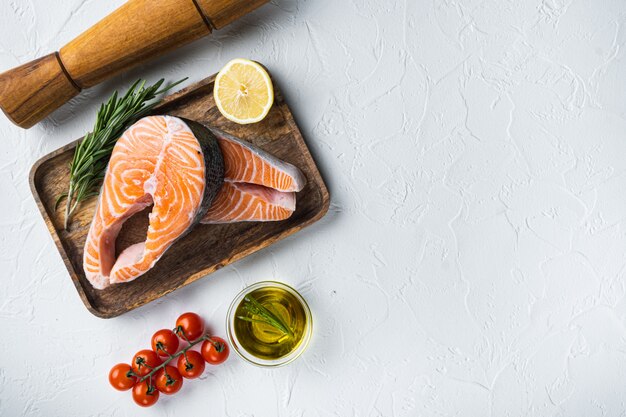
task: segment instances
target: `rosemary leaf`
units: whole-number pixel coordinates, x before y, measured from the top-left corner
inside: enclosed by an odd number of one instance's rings
[[[238,319],[250,322],[264,323],[273,327],[286,335],[292,337],[294,336],[293,332],[289,326],[283,322],[283,320],[263,305],[250,295],[246,295],[244,298],[244,310],[254,316],[257,316],[251,318],[243,316],[238,316]]]
[[[67,193],[61,194],[56,202],[57,206],[62,199],[66,197],[65,220],[65,229],[67,229],[71,216],[81,202],[90,197],[98,194],[98,189],[104,176],[105,170],[116,141],[129,126],[142,117],[148,114],[157,103],[155,99],[158,95],[163,94],[187,79],[187,77],[161,89],[165,79],[161,79],[151,86],[145,87],[145,80],[138,79],[120,99],[117,90],[106,102],[101,105],[96,117],[93,130],[85,135],[82,141],[77,145],[73,159],[69,166],[70,174],[70,180]]]

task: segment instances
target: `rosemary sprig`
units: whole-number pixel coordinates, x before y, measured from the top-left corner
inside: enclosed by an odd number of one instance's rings
[[[151,111],[158,101],[152,101],[157,96],[166,92],[187,79],[187,77],[161,89],[164,79],[162,79],[147,88],[144,80],[139,79],[130,87],[123,97],[118,97],[117,91],[111,96],[107,102],[102,104],[97,114],[93,130],[85,135],[82,141],[77,145],[72,162],[70,164],[70,180],[67,193],[62,194],[57,200],[55,209],[63,198],[67,198],[65,212],[65,229],[68,228],[69,220],[79,203],[91,196],[98,194],[98,190],[115,143],[127,127]]]
[[[238,319],[250,322],[255,322],[267,324],[275,328],[284,334],[290,337],[294,336],[293,332],[289,326],[284,323],[282,319],[268,309],[250,295],[246,295],[244,298],[244,304],[243,309],[247,312],[259,318],[252,318],[244,316],[237,316]]]

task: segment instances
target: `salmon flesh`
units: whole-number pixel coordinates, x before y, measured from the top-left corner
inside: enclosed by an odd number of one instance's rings
[[[216,137],[224,159],[225,182],[214,203],[200,222],[208,224],[238,222],[247,221],[277,221],[286,219],[295,211],[296,203],[295,193],[302,190],[306,184],[306,179],[303,173],[295,166],[279,159],[256,147],[247,142],[214,128],[210,128]]]
[[[257,221],[278,221],[288,219],[296,208],[295,192],[283,192],[270,188],[254,184],[230,182],[226,180],[214,202],[202,220],[202,223],[209,224]]]
[[[105,175],[97,207],[86,241],[83,262],[86,276],[95,289],[103,289],[112,284],[132,281],[151,269],[172,244],[184,235],[199,221],[204,217],[223,184],[224,166],[222,155],[215,136],[207,129],[198,123],[169,116],[152,116],[141,119],[124,132],[114,147]],[[152,205],[152,210],[149,216],[149,225],[145,241],[129,246],[115,258],[115,241],[126,219]]]

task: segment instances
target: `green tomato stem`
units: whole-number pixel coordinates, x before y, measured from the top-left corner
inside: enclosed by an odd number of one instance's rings
[[[173,360],[180,356],[181,354],[184,355],[186,362],[189,363],[186,353],[190,349],[194,346],[206,340],[212,343],[217,343],[212,340],[210,336],[204,335],[196,340],[192,342],[185,337],[183,338],[190,344],[173,355],[171,355],[161,364],[157,366],[152,368],[151,372],[140,378],[139,382],[142,382],[149,378],[150,378],[150,386],[151,384],[152,376],[161,369],[163,369]]]

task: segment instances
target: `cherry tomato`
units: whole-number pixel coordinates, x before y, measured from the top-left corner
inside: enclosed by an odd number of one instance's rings
[[[217,337],[211,337],[212,340],[205,340],[202,345],[201,349],[201,353],[203,357],[206,362],[213,365],[217,365],[222,363],[228,358],[229,354],[229,347],[225,341],[221,338]]]
[[[182,337],[181,332],[190,341],[194,341],[201,337],[204,333],[204,324],[202,318],[196,314],[191,312],[188,312],[183,314],[177,319],[176,324],[176,334]]]
[[[203,358],[201,354],[196,351],[190,350],[186,353],[187,357],[187,361],[184,355],[180,355],[177,364],[178,370],[182,376],[189,379],[193,379],[199,377],[203,372],[205,368],[205,363]]]
[[[176,353],[179,345],[179,339],[174,332],[168,329],[161,329],[155,333],[152,337],[152,349],[160,356],[164,357],[168,357],[168,352],[171,356]]]
[[[167,395],[173,394],[177,392],[182,388],[183,382],[183,378],[176,367],[171,366],[167,366],[163,369],[161,369],[156,373],[155,380],[155,384],[158,390],[163,393]]]
[[[121,391],[126,391],[132,388],[136,382],[136,377],[132,373],[132,369],[130,365],[123,363],[119,363],[113,367],[110,371],[109,376],[109,381],[111,385],[114,388]]]
[[[136,353],[132,360],[132,368],[136,375],[140,376],[144,376],[150,373],[151,369],[161,364],[161,360],[157,354],[153,350],[145,349]]]
[[[153,386],[149,387],[147,379],[145,381],[137,383],[133,388],[132,392],[133,400],[140,406],[145,407],[149,407],[153,405],[158,401],[159,395],[159,391]]]

